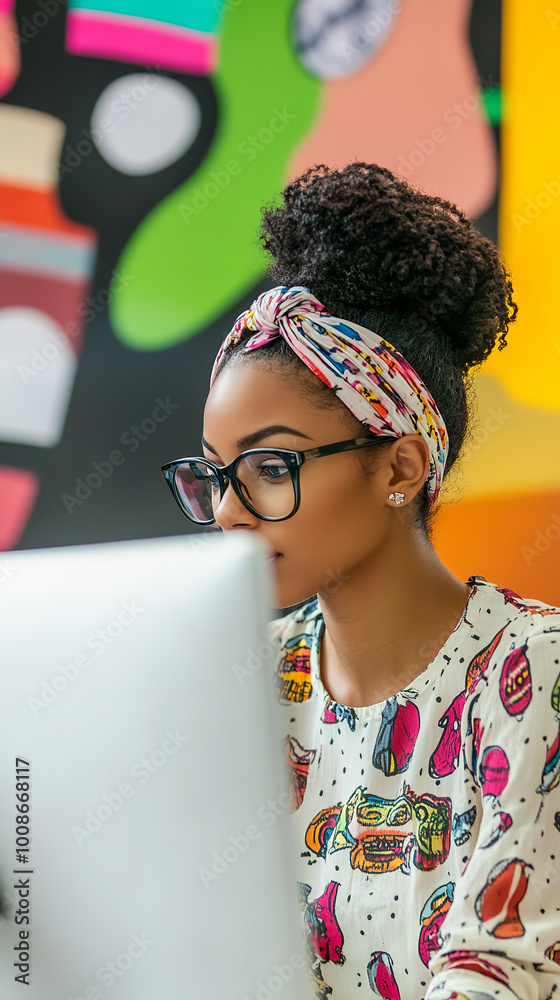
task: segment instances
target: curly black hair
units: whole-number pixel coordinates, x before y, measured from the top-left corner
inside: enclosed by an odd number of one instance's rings
[[[458,458],[469,425],[471,383],[469,374],[487,358],[499,337],[499,351],[506,347],[506,333],[517,312],[510,276],[495,245],[478,231],[473,223],[454,203],[418,191],[385,167],[354,161],[340,170],[317,164],[287,185],[281,194],[283,203],[263,207],[260,239],[271,260],[268,272],[275,284],[306,286],[332,314],[375,331],[393,345],[416,370],[435,399],[445,421],[450,442],[444,478]],[[222,358],[219,371],[234,358],[248,358],[270,369],[297,369],[298,386],[324,407],[340,407],[346,412],[348,427],[357,436],[376,436],[361,424],[328,386],[316,377],[280,337],[249,355],[240,355],[244,338]],[[416,524],[431,538],[434,509],[429,506],[426,483],[413,503]],[[378,450],[392,445],[380,439],[378,446],[359,451],[358,456],[367,475],[374,471]]]

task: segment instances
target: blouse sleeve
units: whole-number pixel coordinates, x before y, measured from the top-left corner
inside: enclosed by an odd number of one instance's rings
[[[547,1000],[557,990],[560,999],[560,792],[560,616],[553,615],[540,626],[532,622],[526,635],[513,637],[508,650],[468,693],[462,720],[462,765],[466,781],[482,804],[472,829],[477,842],[454,888],[453,902],[440,929],[439,946],[428,965],[433,977],[425,993],[426,1000],[447,1000],[458,996],[473,1000]]]

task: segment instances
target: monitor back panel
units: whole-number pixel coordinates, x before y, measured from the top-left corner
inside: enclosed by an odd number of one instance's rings
[[[283,1000],[308,996],[294,882],[289,869],[288,801],[272,695],[272,652],[265,637],[272,589],[265,548],[245,531],[222,537],[208,534],[10,553],[0,595],[0,889],[4,913],[0,920],[0,996],[5,1000],[99,1000],[109,994],[112,1000],[266,1000],[281,988]]]

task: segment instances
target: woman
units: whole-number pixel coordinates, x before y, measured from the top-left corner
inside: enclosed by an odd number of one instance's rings
[[[560,911],[557,882],[560,865],[560,609],[522,597],[475,574],[462,582],[443,565],[431,543],[431,529],[440,485],[457,460],[468,429],[469,372],[483,362],[517,314],[510,281],[496,249],[453,204],[418,192],[380,166],[353,162],[341,171],[316,167],[285,187],[282,205],[264,211],[262,239],[274,262],[271,275],[279,283],[242,314],[222,344],[214,365],[204,417],[205,461],[172,463],[171,484],[185,514],[201,523],[257,532],[270,549],[278,607],[291,610],[268,625],[277,660],[276,692],[286,720],[283,747],[290,777],[300,899],[316,996],[344,1000],[373,992],[390,1000],[453,997],[545,1000],[560,984]]]

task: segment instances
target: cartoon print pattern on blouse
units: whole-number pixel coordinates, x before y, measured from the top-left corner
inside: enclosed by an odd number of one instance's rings
[[[312,980],[317,1000],[354,1000],[371,992],[391,1000],[506,1000],[534,991],[534,1000],[551,1000],[551,969],[560,969],[557,886],[560,863],[560,611],[472,575],[468,612],[431,663],[408,688],[375,707],[351,709],[332,700],[321,684],[317,661],[323,616],[316,597],[284,620],[275,688],[287,722],[282,746],[291,776],[291,810],[298,833],[300,886]],[[539,973],[534,988],[526,984],[532,970]]]
[[[304,797],[310,765],[316,757],[316,750],[303,748],[296,738],[288,736],[281,741],[285,764],[287,769],[290,801],[289,808],[291,812],[299,808]]]
[[[332,879],[317,899],[309,901],[311,886],[305,883],[297,882],[300,905],[303,912],[306,945],[311,975],[311,981],[317,1000],[324,1000],[333,991],[324,981],[320,964],[331,961],[342,965],[345,960],[342,950],[344,939],[335,914],[336,895],[340,884]]]
[[[553,614],[558,614],[558,607],[550,606],[541,607],[533,603],[529,600],[523,598],[513,590],[506,588],[501,588],[495,587],[496,591],[504,596],[506,604],[510,604],[520,610],[525,610],[532,614],[538,614],[542,616]]]
[[[508,977],[499,966],[480,956],[474,955],[471,951],[457,950],[448,952],[449,968],[457,967],[481,973],[486,976],[506,986],[508,985]]]
[[[396,980],[393,965],[393,961],[391,957],[387,952],[377,951],[372,954],[371,959],[367,967],[367,972],[369,984],[372,990],[385,1000],[401,1000],[400,993]]]
[[[454,882],[450,882],[437,888],[428,898],[420,914],[421,929],[418,944],[419,955],[426,968],[432,955],[441,946],[440,929],[453,900],[453,894],[455,886]]]
[[[351,708],[344,706],[330,698],[325,701],[325,705],[321,718],[324,723],[328,724],[332,724],[345,721],[348,725],[350,730],[354,733],[356,722],[356,712]]]
[[[358,787],[345,804],[339,803],[322,810],[311,821],[305,835],[306,846],[319,857],[325,858],[329,853],[350,848],[350,867],[369,874],[379,874],[398,869],[409,875],[411,857],[415,867],[427,872],[445,861],[449,852],[451,820],[451,802],[449,798],[440,798],[429,793],[417,794],[408,785],[404,785],[401,794],[394,799],[385,799],[367,792],[366,787]]]
[[[538,695],[536,686],[542,680],[542,660],[536,660],[539,669],[535,674],[534,657],[538,649],[542,658],[542,641],[555,642],[555,633],[560,633],[560,609],[538,607],[533,601],[525,601],[512,591],[501,590],[481,577],[469,577],[471,586],[477,581],[483,594],[489,598],[487,607],[482,603],[467,623],[469,634],[458,651],[465,654],[468,664],[464,687],[461,692],[466,694],[458,730],[464,738],[459,740],[459,752],[447,758],[454,766],[447,774],[436,777],[436,773],[429,776],[437,784],[445,783],[441,794],[432,794],[432,799],[448,799],[447,834],[453,833],[453,845],[448,845],[443,862],[438,860],[437,851],[434,852],[435,862],[431,868],[422,863],[421,850],[417,859],[410,841],[416,839],[414,827],[411,831],[390,816],[390,808],[401,807],[408,791],[420,799],[423,794],[417,776],[422,773],[423,760],[418,758],[418,743],[422,739],[421,727],[427,727],[430,713],[433,719],[434,701],[421,701],[416,696],[422,693],[420,682],[395,697],[397,706],[396,712],[389,698],[369,733],[373,770],[362,782],[352,786],[355,791],[335,804],[310,812],[311,804],[324,792],[320,785],[330,784],[330,774],[337,774],[340,780],[340,766],[349,764],[347,741],[356,740],[359,757],[365,767],[367,744],[362,746],[368,724],[363,710],[343,707],[324,694],[319,681],[316,691],[313,690],[314,667],[308,674],[310,686],[306,697],[306,740],[290,745],[299,754],[312,747],[316,766],[323,756],[322,770],[316,771],[304,826],[300,829],[307,850],[302,852],[303,865],[313,863],[304,859],[312,856],[330,866],[321,869],[327,875],[335,872],[339,898],[349,877],[344,875],[345,870],[364,878],[364,900],[371,893],[369,886],[378,885],[376,875],[383,874],[385,879],[419,869],[419,878],[427,880],[439,871],[444,872],[439,865],[452,863],[452,856],[456,858],[452,871],[453,879],[432,883],[429,893],[424,894],[416,912],[420,915],[420,933],[417,930],[417,957],[423,969],[436,958],[435,970],[441,954],[444,952],[445,966],[430,984],[428,976],[415,992],[411,981],[404,978],[410,973],[407,969],[403,974],[401,954],[387,946],[391,939],[384,937],[380,925],[371,940],[368,958],[356,967],[351,943],[361,939],[355,935],[365,933],[352,928],[352,910],[345,909],[336,921],[342,937],[348,942],[355,976],[362,987],[367,985],[363,974],[367,971],[369,987],[379,995],[400,996],[402,1000],[417,1000],[418,996],[426,996],[426,1000],[452,1000],[463,995],[467,1000],[477,1000],[478,997],[491,997],[494,991],[485,992],[483,985],[489,978],[511,990],[514,990],[516,961],[508,962],[507,942],[522,941],[531,934],[532,908],[527,909],[525,898],[538,860],[525,852],[516,854],[512,838],[516,836],[516,812],[511,808],[512,796],[519,790],[519,775],[511,787],[511,751],[518,751],[519,738],[513,736],[514,744],[502,744],[499,735],[499,712],[524,734],[523,721],[533,711],[533,702]],[[550,678],[546,696],[553,714],[553,730],[541,714],[543,724],[542,746],[535,746],[531,759],[537,761],[538,776],[531,787],[540,794],[540,806],[543,807],[543,786],[546,778],[552,791],[560,783],[560,769],[555,766],[559,756],[560,708],[560,670],[558,665]],[[341,983],[333,971],[347,966],[348,954],[345,963],[326,961],[314,949],[316,997],[332,996],[332,1000],[353,1000],[354,995],[360,996],[351,989],[339,992],[330,983]],[[321,612],[315,599],[293,616],[294,625],[286,640],[302,637],[310,652],[317,650]],[[467,876],[473,851],[488,853],[490,858],[483,885],[472,894],[472,903],[464,900],[457,888]],[[418,709],[418,734],[411,753],[406,761],[406,740],[411,728],[403,726],[404,737],[396,739],[396,727],[390,723],[398,716],[398,707],[406,710],[407,703]],[[542,963],[527,963],[544,974],[539,981],[545,985],[549,964],[560,965],[560,942],[557,935],[545,933],[541,946]],[[400,794],[377,794],[383,785],[370,782],[370,776],[379,775],[381,781],[394,780],[403,762],[403,771],[414,767],[409,785],[404,784]],[[453,918],[455,912],[466,916],[470,948],[458,949],[455,944],[461,944],[457,932],[458,917]],[[530,616],[541,621],[552,614],[557,614],[556,630],[538,627],[536,632],[527,624]],[[403,851],[404,841],[368,841],[368,834],[374,836],[403,833],[410,838]],[[476,988],[472,982],[461,991],[461,980],[452,977],[466,975],[467,971],[478,976]],[[556,836],[560,833],[560,808],[550,814],[550,826]],[[346,754],[337,771],[327,770],[335,752]],[[474,921],[489,941],[477,955],[482,939],[473,936]],[[324,895],[330,879],[325,879],[320,887],[316,881],[314,903]],[[433,749],[426,755],[427,728],[424,729],[424,760],[439,759]],[[288,698],[285,702],[296,715],[290,722],[296,722],[300,703]],[[381,818],[371,825],[371,807],[376,806]],[[439,657],[451,678],[450,657]],[[451,745],[445,730],[437,746]],[[384,889],[375,890],[376,904],[384,899]],[[327,738],[330,731],[335,736],[326,742],[320,738],[324,724]],[[358,883],[352,882],[352,896],[359,898]],[[450,692],[447,701],[451,707],[459,695]],[[307,790],[304,788],[298,811],[305,805]],[[475,837],[483,817],[484,836]],[[500,849],[499,842],[507,843],[502,850],[502,858],[492,852]],[[451,949],[449,927],[455,927],[455,934]],[[437,693],[436,672],[434,668],[431,680],[436,682],[433,689]],[[359,799],[367,808],[358,814]],[[468,851],[460,866],[460,850]],[[541,886],[546,893],[544,880],[532,883]],[[347,859],[347,869],[340,866],[343,857]],[[300,731],[290,725],[290,736]],[[336,931],[334,936],[332,954],[335,955]],[[432,733],[438,717],[430,722]],[[545,993],[539,993],[538,1000],[545,1000]],[[488,715],[490,704],[496,715]],[[472,779],[473,785],[460,789]],[[495,613],[503,608],[501,619]],[[307,893],[313,895],[313,882]],[[351,859],[356,847],[361,850]],[[375,905],[367,919],[375,914]],[[453,795],[443,796],[444,789]],[[330,946],[323,954],[331,954]],[[305,609],[310,622],[305,621]],[[465,779],[461,777],[461,762]],[[328,936],[327,920],[324,931]],[[519,611],[526,617],[519,619]],[[470,791],[476,793],[473,801]],[[383,823],[383,809],[385,810],[385,823]],[[441,762],[435,768],[441,770]]]
[[[519,913],[519,905],[528,888],[528,870],[534,866],[519,859],[503,859],[492,868],[485,884],[476,899],[475,906],[480,922],[489,933],[498,938],[520,937],[526,932]]]
[[[559,785],[560,779],[560,671],[552,688],[550,702],[558,727],[555,739],[550,746],[547,745],[545,761],[541,778],[541,782],[537,789],[538,793],[543,796]],[[560,832],[560,814],[556,813],[555,822],[556,827]],[[560,630],[547,630],[549,634],[554,631],[560,636]],[[543,803],[542,801],[536,818],[539,818]]]
[[[545,955],[552,960],[558,965],[560,966],[560,941],[558,941],[545,950]]]
[[[429,772],[432,777],[441,778],[453,772],[458,764],[461,745],[461,720],[467,696],[474,691],[480,680],[484,675],[493,656],[503,636],[505,629],[505,625],[491,640],[484,649],[474,656],[470,662],[466,672],[465,687],[455,698],[438,722],[438,726],[443,729],[443,733],[429,763]]]
[[[505,659],[501,673],[499,690],[503,706],[508,713],[519,720],[531,701],[532,693],[530,664],[527,655],[527,642],[517,647],[514,641],[512,645],[513,649]]]
[[[485,749],[480,763],[479,772],[483,798],[487,797],[491,799],[493,804],[499,803],[499,797],[507,785],[509,776],[509,762],[507,756],[501,747],[491,746]]]
[[[395,695],[387,701],[384,710],[372,757],[374,767],[381,769],[385,775],[405,772],[408,768],[420,727],[420,717],[417,706],[409,699],[403,704],[398,704]]]
[[[512,824],[512,819],[509,813],[503,812],[499,812],[493,819],[493,826],[485,842],[481,843],[481,848],[485,849],[493,845],[509,828]]]
[[[341,964],[345,961],[342,951],[344,939],[335,914],[336,896],[341,883],[330,881],[319,898],[309,902],[307,898],[312,888],[306,884],[300,885],[305,901],[305,919],[309,930],[315,953],[325,962],[330,961]]]
[[[305,702],[310,696],[312,691],[310,676],[310,647],[309,636],[302,634],[290,639],[285,646],[285,653],[279,663],[276,678],[276,697],[281,702]]]
[[[480,696],[476,695],[470,702],[467,717],[466,740],[462,745],[463,765],[475,782],[478,782],[478,761],[481,741],[484,731],[484,727],[479,716],[475,716],[474,713]],[[470,742],[470,760],[468,759],[467,746]]]
[[[468,841],[471,835],[472,827],[476,817],[477,810],[475,805],[461,813],[454,813],[452,819],[452,834],[456,846],[460,846]]]
[[[528,889],[529,877],[535,865],[518,858],[506,858],[497,863],[490,872],[485,885],[476,898],[475,907],[478,918],[488,933],[499,938],[521,938],[527,933],[520,914],[520,905]],[[531,638],[520,644],[514,641],[501,669],[499,691],[501,703],[508,715],[519,721],[530,704],[533,690],[528,650]],[[499,803],[499,796],[507,786],[509,767],[507,756],[499,746],[486,747],[480,765],[483,797],[488,797],[494,806]],[[480,849],[485,849],[493,845],[511,826],[513,821],[509,813],[501,811],[493,817],[493,827],[485,842],[480,843]],[[553,745],[547,750],[543,781],[534,791],[543,793],[544,775],[557,755],[558,733]],[[556,714],[559,709],[560,674],[551,691],[550,703]],[[545,956],[560,964],[559,941],[545,949]],[[539,608],[526,602],[526,610],[533,614],[558,613],[558,609]],[[477,730],[478,746],[484,729],[479,718],[474,718],[472,723],[480,723],[469,731]],[[508,595],[510,603],[519,603],[511,600],[512,591],[499,591]],[[544,635],[549,635],[560,630],[544,629]],[[541,971],[543,963],[533,963],[535,970]],[[560,774],[556,774],[551,787],[560,780]],[[542,806],[542,800],[535,821],[539,817]],[[438,992],[446,985],[444,979]],[[503,981],[509,986],[507,977]],[[461,968],[468,967],[462,962]],[[557,713],[556,722],[560,721]]]

